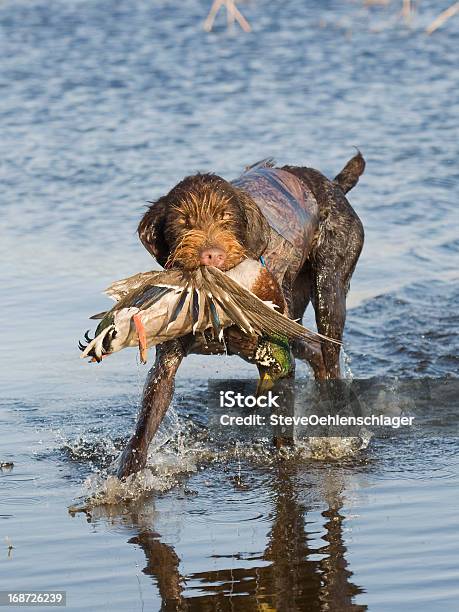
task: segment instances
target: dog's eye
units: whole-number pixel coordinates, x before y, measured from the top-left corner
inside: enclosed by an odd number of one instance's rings
[[[227,212],[222,212],[221,215],[221,220],[227,221],[231,220],[232,216],[231,213]]]

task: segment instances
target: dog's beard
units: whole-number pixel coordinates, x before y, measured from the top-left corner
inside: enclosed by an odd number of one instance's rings
[[[246,255],[243,247],[231,231],[217,227],[213,227],[206,231],[197,229],[188,230],[179,240],[177,245],[171,253],[165,267],[170,267],[179,266],[189,270],[198,268],[200,265],[200,253],[204,248],[211,247],[217,247],[221,249],[225,252],[226,256],[224,264],[221,269],[228,270],[240,263]]]

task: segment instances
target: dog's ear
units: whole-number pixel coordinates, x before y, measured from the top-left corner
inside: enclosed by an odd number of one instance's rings
[[[165,238],[164,231],[166,212],[166,203],[162,197],[161,199],[151,205],[140,221],[138,228],[138,234],[142,243],[151,255],[164,267],[169,254],[169,248]]]
[[[270,226],[257,205],[251,198],[242,193],[241,194],[244,200],[243,211],[246,219],[244,243],[249,255],[257,260],[264,252],[269,242],[270,230]]]

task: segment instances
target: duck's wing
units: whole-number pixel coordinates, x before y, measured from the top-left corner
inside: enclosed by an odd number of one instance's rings
[[[177,270],[141,273],[115,282],[104,292],[118,301],[110,310],[93,315],[91,319],[100,319],[92,340],[86,332],[85,337],[87,344],[80,342],[79,347],[82,352],[82,357],[93,357],[96,361],[100,361],[104,355],[132,345],[133,339],[131,320],[134,315],[149,311],[148,324],[152,336],[174,324],[174,332],[169,333],[170,337],[180,336],[180,324],[185,324],[186,316],[182,311],[189,309],[189,300],[183,299],[190,284],[191,278],[190,273]]]
[[[168,271],[162,270],[160,271],[150,271],[139,273],[123,279],[117,280],[104,290],[105,294],[118,302],[128,295],[130,295],[134,292],[141,291],[148,287],[157,285],[158,283],[179,284],[186,282],[184,275],[177,270]]]
[[[256,335],[281,335],[293,339],[301,339],[309,341],[330,341],[341,345],[338,340],[328,338],[306,328],[278,312],[247,289],[218,269],[205,266],[190,272],[175,270],[144,273],[112,284],[112,295],[122,295],[121,299],[107,313],[101,313],[102,319],[97,327],[94,339],[86,336],[87,346],[81,343],[82,357],[92,357],[99,362],[104,355],[135,345],[141,334],[137,328],[138,339],[132,324],[133,318],[137,326],[142,325],[142,332],[148,341],[148,346],[192,333],[202,332],[212,328],[215,339],[222,340],[224,328],[235,324],[245,333]]]
[[[163,296],[172,291],[177,292],[181,291],[189,282],[189,274],[178,270],[172,270],[168,271],[151,271],[139,273],[123,279],[117,280],[102,292],[117,302],[112,309],[98,313],[88,318],[93,319],[103,319],[106,314],[115,310],[119,310],[128,306],[135,306],[141,309],[145,309],[159,301]]]
[[[218,269],[213,267],[206,267],[202,272],[204,288],[212,293],[214,300],[218,301],[229,317],[243,330],[249,333],[286,336],[290,339],[300,339],[308,341],[328,341],[338,344],[342,344],[339,340],[333,339],[308,329],[285,316],[268,305],[254,294]]]

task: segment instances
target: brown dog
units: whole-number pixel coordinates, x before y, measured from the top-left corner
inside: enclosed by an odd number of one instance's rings
[[[281,287],[291,319],[301,319],[309,302],[313,303],[318,332],[340,341],[342,337],[346,313],[346,297],[351,277],[362,248],[364,236],[361,222],[344,195],[357,183],[366,165],[359,152],[332,182],[312,168],[287,166],[276,168],[269,160],[251,167],[237,180],[229,182],[214,174],[199,174],[185,178],[167,194],[152,204],[141,220],[138,229],[140,240],[162,266],[192,269],[202,265],[212,265],[223,270],[231,269],[245,258],[262,259],[276,285]],[[136,430],[122,456],[118,476],[123,478],[145,466],[149,444],[159,426],[172,398],[175,374],[184,356],[189,353],[232,353],[256,363],[253,338],[245,338],[240,331],[229,327],[225,335],[225,344],[197,341],[195,337],[187,337],[167,342],[157,347],[155,367],[149,372]],[[317,379],[340,378],[339,345],[329,342],[319,345],[295,342],[292,348],[294,355],[309,362]],[[256,293],[261,297],[264,289],[261,285]]]

